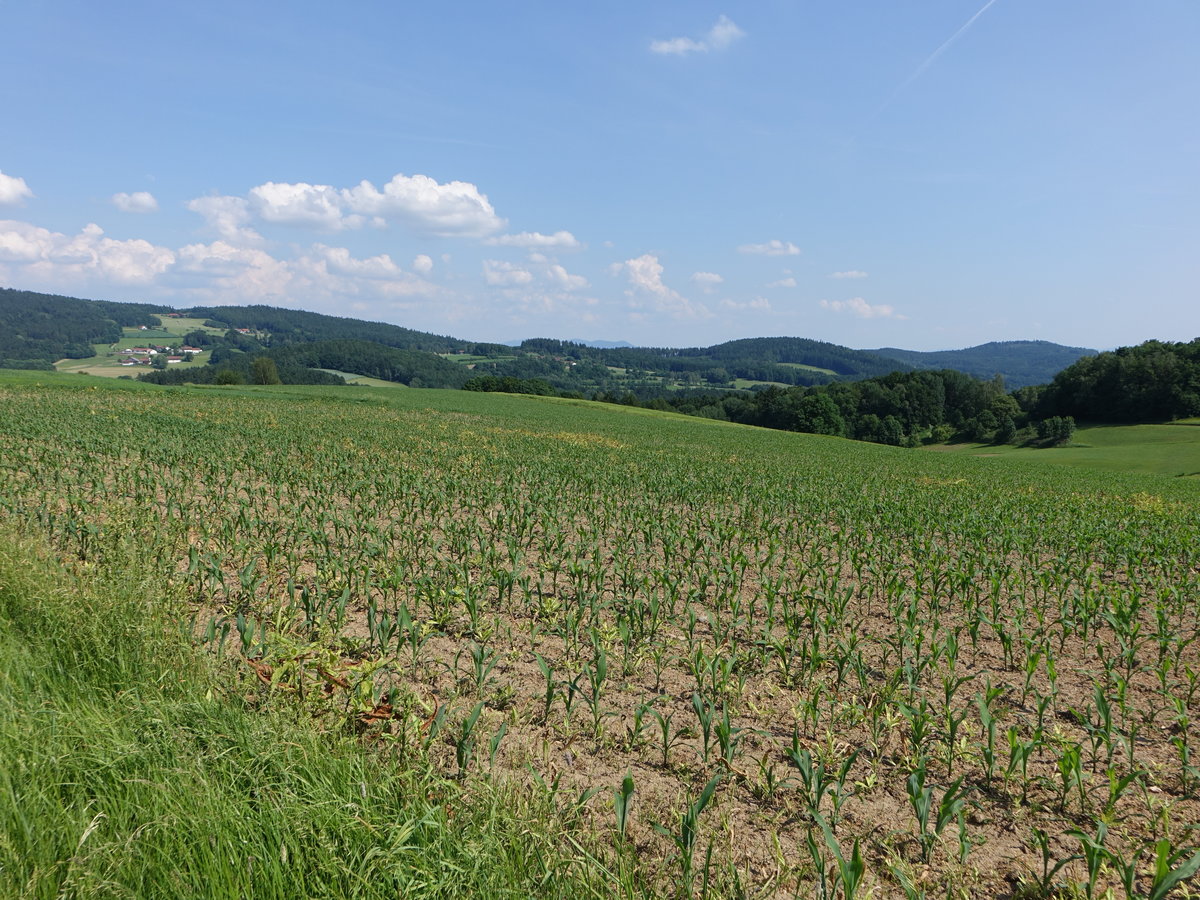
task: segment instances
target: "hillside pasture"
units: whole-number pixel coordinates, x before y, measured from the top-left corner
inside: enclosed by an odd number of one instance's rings
[[[1200,429],[1197,422],[1184,420],[1165,424],[1096,426],[1080,426],[1069,444],[1061,447],[1037,448],[976,444],[939,445],[928,449],[976,456],[1001,457],[1005,459],[1070,466],[1116,472],[1133,472],[1187,478],[1200,477]]]

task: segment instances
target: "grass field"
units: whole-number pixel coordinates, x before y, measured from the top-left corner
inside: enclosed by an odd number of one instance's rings
[[[45,834],[38,895],[58,895],[65,872],[90,884],[169,883],[161,862],[208,808],[154,806],[202,790],[277,812],[248,820],[226,853],[185,856],[185,873],[227,858],[227,874],[282,858],[280,847],[350,846],[362,880],[350,882],[330,857],[331,885],[396,884],[397,872],[442,873],[435,895],[468,895],[488,859],[516,897],[593,890],[690,896],[1164,897],[1197,869],[1200,771],[1194,763],[1200,695],[1200,484],[1191,480],[911,451],[575,401],[462,392],[301,387],[178,388],[6,372],[0,375],[0,516],[9,528],[49,545],[77,580],[108,582],[108,603],[80,607],[87,634],[117,645],[135,630],[162,641],[162,622],[192,622],[139,683],[175,690],[163,673],[190,671],[246,716],[244,728],[299,729],[254,776],[254,741],[220,745],[222,765],[189,773],[152,797],[125,790],[124,751],[48,727],[33,750],[0,738],[0,770],[40,773],[11,780],[0,800],[12,885],[32,879],[20,835]],[[320,775],[340,787],[304,808],[286,799],[312,778],[302,764],[322,742],[383,778],[416,777],[439,839],[423,842],[424,825],[402,834],[355,825],[331,796],[364,775]],[[53,680],[4,690],[52,722],[75,721],[74,691],[52,682],[71,665],[17,665]],[[185,714],[150,708],[135,733],[172,768]],[[14,659],[55,658],[31,637],[71,632],[61,624],[23,627],[6,646]],[[119,846],[144,846],[145,869],[119,867]],[[198,716],[198,747],[233,729]],[[89,792],[75,787],[93,767],[115,775]],[[6,607],[15,621],[33,584]],[[392,866],[388,842],[414,855]],[[292,895],[321,882],[315,867]],[[121,696],[155,697],[149,686]]]
[[[756,387],[777,387],[786,389],[791,386],[781,382],[761,381],[738,378],[731,381],[731,387],[738,389],[747,390]]]
[[[1135,472],[1191,478],[1200,477],[1200,423],[1184,421],[1170,424],[1150,425],[1080,427],[1068,446],[1039,449],[974,444],[942,445],[930,448],[936,451],[1091,468],[1116,472]]]
[[[469,365],[482,362],[491,362],[510,361],[519,358],[515,355],[490,357],[461,353],[444,353],[438,355],[447,360],[465,365]]]
[[[836,377],[839,374],[833,370],[797,363],[790,363],[782,362],[778,365],[827,375]]]
[[[407,386],[398,382],[392,382],[381,379],[333,369],[320,369],[322,371],[343,377],[348,384],[376,387],[394,388]]]

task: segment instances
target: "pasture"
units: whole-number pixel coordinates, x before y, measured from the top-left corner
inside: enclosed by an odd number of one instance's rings
[[[929,448],[936,452],[964,453],[979,456],[999,456],[1012,460],[1063,465],[1117,472],[1134,472],[1195,479],[1200,473],[1200,424],[1192,420],[1161,424],[1084,426],[1079,428],[1069,444],[1061,447],[1037,448],[977,444],[941,445]]]

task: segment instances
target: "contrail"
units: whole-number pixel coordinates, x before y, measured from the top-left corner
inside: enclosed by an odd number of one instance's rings
[[[876,110],[876,114],[883,111],[895,98],[917,79],[936,61],[939,56],[962,36],[997,0],[988,0],[985,4],[950,37],[925,59],[909,77],[895,89],[885,102]]]

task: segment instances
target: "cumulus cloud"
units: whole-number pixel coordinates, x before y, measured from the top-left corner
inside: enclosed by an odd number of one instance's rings
[[[868,277],[868,272],[857,270],[848,270],[830,273],[829,277],[835,279],[862,279]]]
[[[414,258],[412,265],[413,270],[419,274],[427,276],[432,272],[434,265],[432,258],[425,254],[421,254]]]
[[[724,50],[737,40],[745,36],[745,32],[724,15],[720,15],[710,30],[701,38],[680,37],[651,41],[650,50],[657,54],[683,56],[693,53],[701,53],[713,50]]]
[[[347,248],[315,244],[291,263],[290,268],[299,290],[310,295],[315,294],[331,299],[353,296],[372,298],[389,298],[436,294],[440,289],[415,275],[405,271],[386,254],[363,258],[354,258]]]
[[[25,199],[33,198],[34,194],[23,178],[7,175],[0,171],[0,205],[21,205]]]
[[[0,219],[0,282],[17,281],[43,289],[79,291],[137,286],[141,295],[209,304],[263,302],[283,305],[304,304],[344,310],[346,303],[380,301],[403,304],[405,298],[441,296],[444,290],[400,266],[387,254],[356,258],[347,248],[317,243],[286,258],[278,258],[262,248],[220,238],[209,243],[193,243],[174,250],[142,240],[117,240],[107,237],[99,226],[91,223],[74,235],[63,234],[25,222]],[[234,212],[225,217],[226,230],[238,234],[238,206],[221,201],[238,198],[203,198],[216,201],[208,210],[220,223],[220,213]]]
[[[754,255],[781,256],[795,256],[801,253],[800,249],[793,243],[774,239],[764,243],[740,245],[737,249],[739,253]]]
[[[208,244],[192,244],[180,249],[177,263],[164,281],[167,285],[215,303],[256,301],[290,305],[301,297],[305,303],[343,308],[348,302],[365,311],[362,300],[392,300],[414,296],[437,294],[439,289],[410,272],[406,272],[386,254],[362,258],[355,257],[347,248],[316,243],[292,259],[279,259],[259,248],[236,246],[223,240]]]
[[[263,221],[279,224],[305,226],[328,230],[337,230],[347,227],[358,227],[364,222],[361,216],[346,218],[343,212],[343,201],[341,193],[331,186],[302,183],[285,183],[267,182],[251,189],[248,198],[250,210]]]
[[[781,287],[788,288],[793,288],[797,286],[796,278],[789,276],[767,284],[767,288],[774,288]]]
[[[119,211],[131,213],[150,213],[158,210],[158,204],[156,198],[150,193],[143,190],[131,193],[120,192],[113,195],[111,201]]]
[[[626,293],[635,309],[647,306],[657,312],[666,312],[678,318],[706,317],[711,315],[703,304],[695,304],[664,283],[662,277],[664,269],[657,257],[651,254],[643,254],[642,256],[611,265],[610,270],[615,275],[625,274],[631,286]]]
[[[239,303],[247,300],[266,301],[280,301],[288,298],[292,287],[293,277],[288,264],[257,248],[236,245],[219,239],[209,244],[198,243],[185,246],[179,250],[177,264],[168,275],[167,284],[192,292],[217,303]]]
[[[404,274],[402,268],[394,262],[387,253],[360,259],[352,256],[348,248],[332,247],[321,244],[314,244],[308,254],[308,258],[319,260],[324,263],[326,270],[336,274],[369,279],[396,279]]]
[[[486,283],[493,286],[508,286],[530,284],[533,280],[533,273],[510,262],[487,259],[483,262],[483,272]]]
[[[391,221],[403,222],[420,234],[448,237],[484,237],[502,229],[506,224],[475,185],[457,180],[443,184],[427,176],[397,174],[380,189],[365,179],[353,188],[341,189],[323,184],[268,182],[251,188],[246,197],[212,196],[193,199],[187,207],[205,217],[209,225],[223,240],[252,244],[262,238],[248,226],[253,221],[314,228],[328,233],[365,226],[384,227]],[[562,242],[561,234],[574,241],[567,231],[548,238]]]
[[[251,214],[248,203],[244,198],[218,195],[193,199],[187,204],[187,208],[203,217],[209,230],[213,232],[223,241],[241,245],[254,245],[262,242],[262,237],[249,225]]]
[[[351,213],[403,220],[419,231],[438,236],[461,236],[482,237],[502,229],[507,222],[498,216],[488,199],[474,184],[458,181],[442,184],[425,175],[407,176],[398,173],[380,190],[365,179],[356,187],[340,192],[345,206]]]
[[[849,313],[858,318],[868,319],[877,318],[892,318],[902,320],[908,318],[897,313],[892,306],[884,304],[872,305],[868,303],[860,296],[843,301],[839,300],[831,301],[823,299],[819,302],[822,308],[838,313]]]
[[[500,235],[485,239],[484,243],[491,246],[506,246],[524,248],[576,249],[582,246],[576,237],[569,231],[561,230],[549,235],[536,232],[522,232],[518,234]]]
[[[699,288],[706,293],[710,293],[716,289],[716,287],[724,282],[724,278],[720,275],[716,273],[701,271],[697,271],[690,276],[690,280]]]
[[[558,264],[549,264],[546,268],[546,279],[567,291],[579,290],[588,286],[588,282],[585,277],[571,274],[562,266]]]
[[[152,282],[176,261],[172,251],[143,240],[115,240],[104,236],[103,229],[93,223],[85,226],[78,235],[70,236],[23,222],[8,220],[0,222],[0,262],[19,264],[23,273],[39,281],[53,277],[68,281],[93,280],[122,285],[144,285]]]

